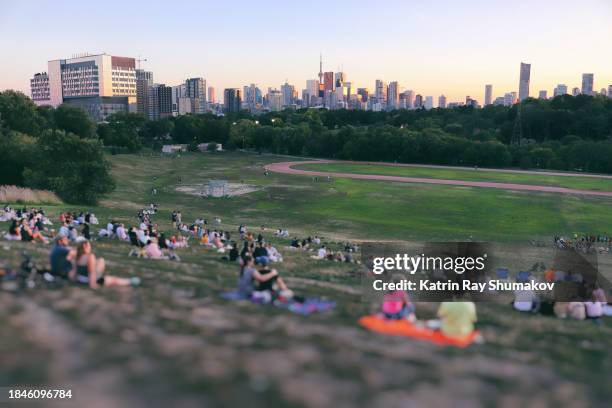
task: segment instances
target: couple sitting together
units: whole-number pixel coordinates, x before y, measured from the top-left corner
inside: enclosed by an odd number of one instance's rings
[[[63,235],[58,235],[55,240],[56,242],[49,255],[52,275],[67,277],[71,280],[81,284],[87,284],[90,288],[95,289],[104,286],[136,286],[140,283],[140,279],[136,277],[130,278],[123,278],[107,275],[105,271],[106,264],[103,258],[96,257],[92,250],[91,243],[85,239],[78,239],[76,249],[70,248],[68,238]]]

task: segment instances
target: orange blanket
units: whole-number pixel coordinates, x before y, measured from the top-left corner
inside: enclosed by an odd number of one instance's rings
[[[479,335],[477,330],[466,336],[458,337],[450,337],[446,336],[439,331],[432,330],[424,327],[419,327],[404,319],[396,320],[392,320],[376,315],[371,315],[360,318],[359,324],[368,329],[377,332],[390,335],[409,337],[429,342],[440,345],[450,345],[462,348],[466,347],[474,342]]]

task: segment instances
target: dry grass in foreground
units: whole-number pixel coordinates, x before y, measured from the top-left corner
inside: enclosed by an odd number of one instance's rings
[[[37,190],[15,186],[0,186],[0,203],[18,203],[41,204],[61,204],[62,202],[55,193],[47,190]]]

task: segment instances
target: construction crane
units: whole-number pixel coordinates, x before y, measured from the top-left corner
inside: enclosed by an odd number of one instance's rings
[[[146,62],[149,60],[145,58],[143,59],[141,59],[139,55],[139,58],[137,59],[136,60],[138,64],[138,68],[140,71],[141,67],[141,62]]]

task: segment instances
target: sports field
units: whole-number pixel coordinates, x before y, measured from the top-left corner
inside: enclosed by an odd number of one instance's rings
[[[106,258],[113,275],[142,277],[141,288],[92,290],[71,286],[29,289],[17,294],[0,291],[0,324],[5,334],[0,340],[0,384],[54,384],[71,386],[76,394],[102,406],[231,406],[267,407],[384,406],[388,407],[457,405],[462,406],[606,406],[612,396],[606,376],[612,369],[612,328],[608,317],[600,326],[588,321],[564,321],[544,316],[519,314],[508,305],[478,304],[479,326],[486,343],[460,350],[366,332],[355,323],[378,306],[363,302],[360,290],[362,269],[357,265],[312,260],[308,252],[286,250],[289,240],[273,237],[270,229],[287,228],[292,236],[320,235],[333,248],[340,248],[342,240],[385,239],[420,240],[476,239],[501,241],[502,255],[512,270],[528,269],[542,259],[542,249],[528,243],[533,240],[548,244],[553,234],[604,233],[612,230],[611,198],[520,192],[478,188],[342,179],[313,181],[307,176],[271,173],[264,176],[265,164],[297,159],[240,153],[216,154],[186,154],[179,157],[120,155],[110,157],[118,188],[94,209],[75,206],[44,206],[52,218],[65,209],[95,211],[102,224],[111,219],[134,226],[138,210],[155,201],[161,208],[153,221],[169,232],[171,210],[181,209],[184,220],[221,218],[220,228],[234,233],[241,222],[255,232],[265,225],[265,235],[286,257],[278,269],[297,293],[336,300],[338,306],[331,312],[304,317],[271,307],[223,301],[218,294],[235,286],[238,270],[213,251],[195,245],[178,251],[181,263],[127,257],[130,245],[114,241],[94,241],[94,251]],[[256,191],[228,198],[203,198],[176,189],[197,191],[212,178],[254,187]],[[25,249],[39,262],[46,262],[47,245],[1,242],[0,261],[16,268]],[[433,318],[437,304],[418,304],[417,313],[421,319]],[[519,253],[507,241],[524,245]],[[601,261],[609,266],[612,262],[609,255]]]
[[[521,184],[535,186],[558,187],[572,189],[611,192],[612,188],[612,177],[607,175],[583,175],[576,173],[547,172],[508,170],[452,168],[437,166],[427,166],[392,164],[363,164],[348,162],[340,162],[324,163],[311,163],[295,166],[291,168],[315,171],[342,173],[393,176],[412,178],[421,178],[437,180],[454,180],[501,183]]]

